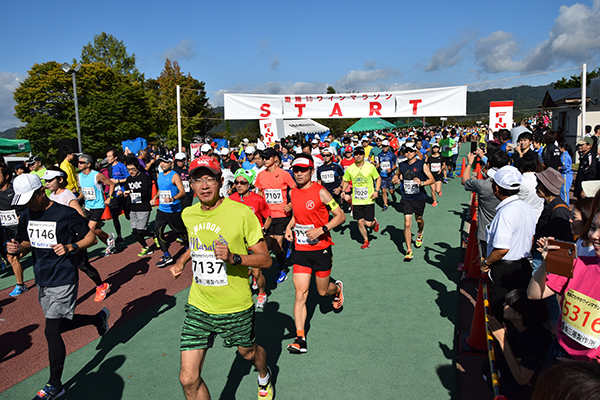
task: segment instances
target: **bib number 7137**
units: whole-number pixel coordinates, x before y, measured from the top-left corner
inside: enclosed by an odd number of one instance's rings
[[[194,282],[203,286],[225,286],[228,284],[227,273],[227,267],[225,262],[215,258],[213,251],[192,251],[191,255],[192,257],[192,267],[194,278]]]

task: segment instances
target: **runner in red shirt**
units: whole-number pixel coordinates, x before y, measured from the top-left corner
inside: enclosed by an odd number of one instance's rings
[[[250,191],[250,187],[254,182],[256,175],[255,170],[248,170],[238,169],[234,176],[234,190],[237,190],[228,198],[244,204],[250,207],[258,218],[264,234],[271,224],[271,212],[264,198]],[[266,282],[260,268],[251,268],[253,279],[252,289],[258,289],[257,304],[257,308],[264,308],[267,302],[267,296],[265,290]]]
[[[287,349],[292,353],[306,353],[305,325],[307,314],[306,303],[312,274],[314,270],[317,290],[320,296],[334,295],[333,306],[335,310],[341,310],[344,301],[343,292],[343,283],[339,280],[333,281],[330,277],[332,265],[332,247],[333,243],[329,231],[345,222],[344,214],[327,189],[311,180],[314,169],[314,162],[310,156],[300,155],[292,163],[292,169],[298,186],[291,191],[291,200],[294,213],[286,229],[286,240],[295,240],[295,246],[293,254],[293,281],[295,289],[294,317],[297,337],[294,343],[288,345]],[[329,222],[329,211],[333,212],[333,218]]]
[[[296,185],[289,173],[276,165],[277,153],[273,148],[268,148],[262,152],[262,158],[265,160],[264,165],[266,169],[258,174],[255,183],[255,187],[259,190],[259,194],[264,197],[271,211],[272,218],[272,222],[267,232],[266,238],[268,247],[275,253],[280,271],[277,281],[277,283],[283,283],[287,278],[288,270],[286,266],[285,253],[283,250],[283,241],[286,227],[290,221],[292,205],[288,201],[288,191]]]

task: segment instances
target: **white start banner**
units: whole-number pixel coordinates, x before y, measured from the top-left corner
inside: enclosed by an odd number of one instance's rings
[[[225,113],[226,120],[248,119],[334,118],[395,117],[415,117],[454,116],[466,115],[467,86],[462,86],[375,93],[323,94],[317,95],[277,95],[235,94],[225,93],[224,97]]]
[[[513,120],[513,101],[494,101],[490,103],[490,109],[489,126],[492,131],[495,132],[501,129],[506,129],[510,130],[512,128]]]
[[[280,140],[285,137],[285,130],[284,125],[282,119],[261,119],[259,122],[261,134],[264,136],[264,142],[269,146],[277,140]]]

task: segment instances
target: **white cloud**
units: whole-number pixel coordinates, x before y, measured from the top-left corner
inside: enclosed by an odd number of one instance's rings
[[[446,68],[454,66],[462,59],[470,41],[474,38],[475,34],[474,32],[469,32],[456,40],[455,40],[447,47],[436,50],[429,63],[423,68],[427,72],[438,71],[441,68]]]
[[[512,60],[514,56],[520,52],[518,44],[513,39],[513,34],[501,31],[496,31],[485,38],[477,40],[475,46],[475,56],[478,64],[483,70],[490,73],[494,73],[511,70],[515,71],[519,69],[519,63]]]
[[[368,60],[366,61],[365,62],[363,68],[366,70],[374,70],[377,62],[376,60]]]
[[[188,39],[184,39],[178,44],[174,47],[169,48],[163,53],[161,57],[165,59],[175,60],[190,59],[196,56],[194,49],[195,46],[193,41]]]
[[[278,70],[279,65],[280,61],[278,56],[275,55],[271,57],[271,70],[276,71]]]
[[[27,76],[22,74],[7,72],[0,72],[0,132],[10,128],[24,125],[14,116],[14,108],[16,104],[13,98],[13,92]]]

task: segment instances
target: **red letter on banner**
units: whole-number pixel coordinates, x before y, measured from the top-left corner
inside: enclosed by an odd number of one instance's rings
[[[270,108],[270,104],[266,103],[261,105],[260,110],[264,112],[265,113],[260,114],[260,117],[263,118],[269,117],[271,113],[269,109]]]
[[[328,116],[331,117],[335,115],[337,115],[340,117],[344,116],[342,114],[342,113],[341,109],[339,105],[339,103],[335,103],[331,114]]]
[[[420,99],[416,99],[418,100],[409,100],[409,103],[413,105],[413,115],[417,115],[417,105],[421,103],[423,101]]]
[[[378,111],[382,109],[381,103],[377,102],[370,102],[370,105],[369,116],[371,116],[375,114],[379,116],[381,116],[381,113]]]
[[[305,104],[294,104],[294,105],[298,110],[298,117],[301,117],[303,113],[303,108],[307,105]]]

